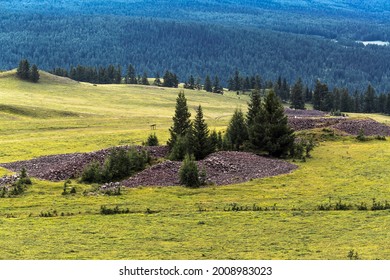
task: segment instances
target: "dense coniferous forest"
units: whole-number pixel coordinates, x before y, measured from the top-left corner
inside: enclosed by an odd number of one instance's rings
[[[97,68],[111,65],[120,66],[124,77],[128,64],[137,65],[137,75],[148,73],[149,78],[170,70],[184,81],[193,74],[194,79],[201,78],[203,83],[207,75],[216,75],[223,86],[227,87],[231,74],[238,70],[245,76],[261,75],[264,79],[275,80],[281,75],[292,85],[300,76],[303,82],[313,89],[317,78],[328,84],[331,89],[335,86],[363,91],[370,82],[377,92],[387,92],[390,88],[390,70],[387,64],[390,59],[390,47],[371,45],[366,46],[355,41],[375,40],[390,41],[389,4],[384,1],[345,3],[334,1],[316,1],[307,6],[305,1],[180,1],[176,2],[168,1],[57,1],[48,0],[44,1],[10,1],[2,3],[0,48],[1,54],[0,69],[12,69],[24,57],[46,71],[58,67],[69,69],[78,65],[86,65]],[[383,10],[377,10],[378,4],[382,6]]]

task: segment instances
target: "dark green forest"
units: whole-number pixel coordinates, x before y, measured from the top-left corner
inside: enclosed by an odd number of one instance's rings
[[[281,75],[291,84],[300,76],[304,83],[313,88],[317,78],[328,84],[331,89],[335,86],[347,88],[352,91],[356,89],[365,90],[370,82],[377,92],[387,92],[390,88],[390,70],[388,66],[390,59],[390,47],[364,45],[355,41],[373,40],[390,41],[390,23],[387,17],[390,5],[383,1],[355,1],[333,5],[333,1],[315,1],[318,5],[305,6],[306,1],[184,1],[80,1],[47,1],[0,1],[0,69],[12,69],[21,59],[26,58],[41,69],[48,70],[59,67],[69,69],[73,66],[84,65],[94,67],[121,66],[123,77],[128,64],[136,65],[137,75],[147,73],[149,77],[155,77],[157,73],[163,74],[167,69],[178,75],[180,82],[186,81],[190,75],[203,81],[207,75],[219,77],[222,85],[227,86],[229,77],[237,70],[243,75],[247,76],[259,74],[265,80],[275,80]]]

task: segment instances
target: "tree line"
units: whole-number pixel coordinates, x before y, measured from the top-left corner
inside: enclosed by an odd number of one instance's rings
[[[378,91],[384,91],[390,88],[390,72],[386,62],[390,60],[390,47],[365,46],[352,42],[336,42],[326,39],[300,34],[283,33],[265,29],[245,29],[234,26],[225,27],[208,24],[142,19],[122,18],[118,20],[114,17],[97,16],[91,17],[80,16],[68,17],[59,16],[41,17],[26,14],[20,15],[6,14],[1,17],[3,35],[0,46],[1,57],[0,68],[9,69],[16,65],[20,57],[26,57],[32,60],[43,69],[49,70],[56,66],[70,70],[71,65],[90,65],[97,68],[101,65],[114,65],[117,70],[119,64],[123,70],[127,68],[126,61],[138,66],[142,78],[144,72],[154,77],[158,71],[163,76],[163,71],[167,69],[183,79],[191,76],[205,78],[208,73],[218,76],[223,87],[229,87],[229,76],[237,69],[248,77],[261,73],[264,78],[275,81],[279,76],[285,77],[288,83],[293,83],[299,75],[304,83],[313,88],[315,79],[319,78],[331,87],[346,87],[351,91],[355,89],[363,90],[370,82]],[[104,83],[107,79],[102,75],[101,79]]]

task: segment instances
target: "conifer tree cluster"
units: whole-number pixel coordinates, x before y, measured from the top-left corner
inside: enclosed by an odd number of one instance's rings
[[[197,161],[204,158],[209,154],[215,151],[215,142],[214,138],[211,137],[209,129],[204,119],[203,112],[201,105],[197,106],[195,118],[192,122],[190,119],[191,115],[189,112],[186,99],[183,91],[181,91],[177,97],[175,114],[173,118],[173,124],[169,131],[171,136],[168,141],[168,145],[170,149],[170,158],[173,160],[183,160],[186,154],[194,156]]]
[[[241,110],[236,110],[228,126],[226,134],[226,140],[230,149],[238,150],[247,149],[261,153],[265,153],[275,157],[286,157],[291,149],[295,138],[292,129],[288,126],[287,117],[284,113],[284,108],[280,100],[271,89],[262,102],[258,91],[252,91],[251,101],[248,104],[248,111],[245,119]]]
[[[36,83],[39,81],[40,76],[38,68],[34,63],[30,68],[30,63],[25,59],[24,59],[19,62],[19,65],[17,69],[17,75],[20,79],[30,81]]]

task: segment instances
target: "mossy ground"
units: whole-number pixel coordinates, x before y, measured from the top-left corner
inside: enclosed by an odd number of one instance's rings
[[[306,162],[297,162],[299,168],[291,174],[251,181],[243,184],[195,189],[181,187],[139,188],[123,190],[121,196],[83,195],[84,190],[90,190],[91,186],[80,184],[73,180],[71,184],[78,192],[73,195],[61,195],[64,182],[55,183],[33,179],[33,185],[20,197],[0,199],[0,235],[1,259],[345,259],[352,248],[364,259],[390,259],[390,211],[317,211],[318,204],[340,201],[356,206],[363,202],[370,206],[374,197],[378,201],[390,200],[390,141],[377,141],[359,142],[352,138],[340,137],[335,140],[321,142]],[[63,80],[44,74],[39,84],[21,82],[8,73],[1,73],[0,78],[0,118],[0,162],[26,159],[49,154],[89,151],[121,144],[142,143],[151,131],[149,125],[157,123],[157,134],[161,142],[166,141],[178,90],[121,85],[92,85]],[[246,108],[246,100],[233,95],[224,96],[185,91],[191,110],[200,103],[208,122],[212,128],[223,130],[236,107]],[[109,207],[129,208],[130,214],[100,215],[101,205]],[[225,211],[233,203],[243,206],[257,205],[270,211]],[[41,217],[41,213],[58,213],[52,217]],[[9,173],[2,168],[0,175]]]

